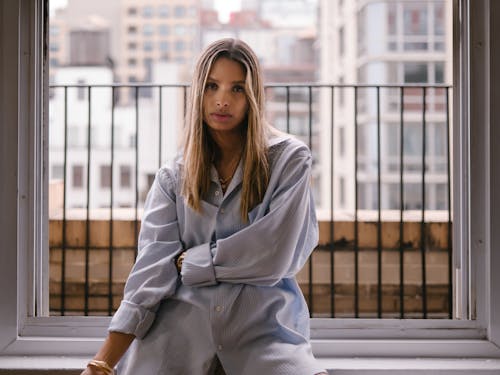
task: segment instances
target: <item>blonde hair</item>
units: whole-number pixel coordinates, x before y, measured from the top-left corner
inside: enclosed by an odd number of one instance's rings
[[[243,176],[241,202],[241,215],[243,220],[247,221],[248,212],[262,200],[269,181],[269,168],[267,154],[267,139],[270,128],[264,118],[264,89],[260,67],[257,57],[250,47],[241,40],[229,38],[215,41],[204,50],[199,58],[194,72],[189,96],[184,141],[182,180],[181,193],[187,201],[188,205],[196,211],[201,212],[201,200],[208,192],[210,185],[210,174],[211,164],[215,156],[216,146],[207,129],[207,125],[203,121],[203,96],[208,75],[215,61],[221,57],[228,58],[241,64],[245,71],[245,92],[249,105],[243,132],[244,140],[244,147],[242,153]]]

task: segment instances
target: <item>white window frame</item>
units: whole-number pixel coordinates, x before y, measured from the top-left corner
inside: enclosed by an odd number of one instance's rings
[[[500,96],[499,73],[492,68],[500,63],[499,41],[488,37],[494,26],[488,22],[490,14],[500,14],[500,2],[478,0],[469,8],[469,0],[454,0],[455,19],[466,19],[470,8],[470,29],[457,26],[455,35],[463,42],[455,46],[456,82],[470,82],[470,86],[464,85],[455,90],[455,108],[461,108],[453,114],[461,123],[453,138],[453,147],[462,151],[454,164],[454,262],[461,272],[460,280],[477,292],[468,296],[469,287],[459,287],[456,291],[475,308],[469,311],[458,305],[463,320],[331,319],[312,319],[311,326],[314,353],[319,357],[403,357],[500,358],[500,271],[500,162],[500,147],[490,147],[490,140],[500,140],[500,128],[489,124],[500,123],[500,109],[489,101]],[[47,185],[47,171],[40,156],[47,155],[47,103],[45,99],[47,79],[41,85],[43,74],[43,36],[47,21],[42,14],[48,0],[1,0],[0,5],[0,47],[3,56],[0,60],[0,151],[0,175],[2,179],[0,190],[0,235],[1,241],[0,284],[2,300],[0,304],[0,355],[27,355],[92,356],[104,338],[109,319],[104,317],[32,317],[45,313],[42,306],[34,306],[35,297],[33,293],[35,283],[48,282],[42,275],[48,271],[47,255],[35,256],[47,241],[47,201],[43,187]],[[459,250],[471,247],[470,255]]]

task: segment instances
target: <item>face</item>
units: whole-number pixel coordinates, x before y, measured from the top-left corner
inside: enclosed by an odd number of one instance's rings
[[[248,110],[248,101],[245,92],[245,72],[243,66],[239,63],[235,61],[224,57],[219,57],[213,64],[208,76],[203,97],[203,120],[208,126],[211,132],[216,132],[220,135],[239,132]]]

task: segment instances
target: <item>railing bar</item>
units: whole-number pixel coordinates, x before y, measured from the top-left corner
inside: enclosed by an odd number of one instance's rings
[[[135,142],[134,146],[135,148],[135,171],[134,175],[135,195],[134,200],[135,198],[134,225],[134,244],[136,250],[134,256],[134,260],[136,259],[138,251],[138,215],[139,193],[138,187],[139,177],[139,153],[138,155],[139,147],[139,98],[138,93],[139,87],[135,87]],[[161,127],[161,112],[160,114],[160,129]],[[161,96],[161,86],[160,88],[160,98]],[[160,150],[160,158],[161,156],[161,148]],[[160,102],[160,109],[161,107],[161,100]],[[161,144],[161,140],[159,143]]]
[[[427,307],[426,262],[426,247],[425,224],[425,208],[426,202],[425,195],[426,191],[425,187],[426,153],[426,87],[422,88],[423,93],[422,106],[423,106],[422,111],[422,187],[421,191],[422,195],[421,199],[422,203],[421,228],[421,250],[422,280],[422,300],[423,318],[426,319],[427,317]]]
[[[188,83],[172,84],[164,85],[141,83],[127,83],[125,84],[119,83],[113,84],[93,84],[92,87],[110,88],[108,87],[125,88],[144,87],[144,88],[161,86],[168,87],[186,88],[191,85]],[[332,83],[304,83],[292,82],[287,84],[279,83],[267,83],[264,87],[277,88],[281,87],[300,88],[327,88],[332,86]],[[340,88],[374,88],[378,87],[385,88],[399,88],[401,84],[336,84],[333,86]],[[404,87],[413,88],[442,88],[446,89],[453,87],[448,84],[429,84],[407,83]],[[72,84],[68,85],[52,84],[51,83],[50,88],[62,88],[67,87],[72,88],[85,87],[89,84]]]
[[[89,308],[89,272],[90,252],[89,248],[90,244],[90,179],[91,157],[91,125],[92,121],[91,118],[92,114],[91,109],[91,86],[88,86],[88,117],[87,140],[87,162],[86,185],[86,212],[85,257],[85,287],[84,291],[85,295],[84,308],[84,312],[85,316],[88,316]]]
[[[354,86],[354,137],[355,141],[354,144],[355,148],[354,153],[354,184],[355,182],[354,197],[355,204],[354,211],[354,285],[354,292],[355,296],[354,307],[355,318],[359,318],[359,263],[358,265],[359,255],[358,216],[358,171],[358,119],[357,115],[358,109],[358,88]]]
[[[287,86],[286,89],[286,132],[289,133],[290,133],[290,87]]]
[[[314,311],[313,286],[313,258],[314,252],[312,252],[310,256],[309,263],[309,304],[310,314],[312,318]],[[312,89],[310,86],[308,89],[308,106],[309,110],[308,129],[308,145],[312,155],[313,148],[312,145]]]
[[[448,216],[448,234],[447,238],[448,242],[448,295],[449,319],[453,319],[453,296],[452,279],[453,275],[452,262],[452,227],[451,204],[451,193],[450,178],[451,174],[450,157],[450,119],[449,90],[451,89],[446,89],[446,140],[447,147],[446,151],[447,159],[447,184]]]
[[[330,304],[331,310],[330,314],[333,319],[335,316],[335,251],[334,220],[334,148],[335,150],[334,142],[335,138],[334,135],[334,116],[335,90],[334,86],[331,86],[331,115],[330,122],[331,136],[330,143],[331,141],[330,154],[330,181],[331,185],[330,192],[330,259]]]
[[[113,86],[112,91],[111,116],[111,151],[110,174],[110,212],[109,235],[109,242],[108,265],[108,315],[112,315],[112,282],[113,274],[112,270],[113,262],[113,209],[114,191],[113,189],[114,185],[113,181],[114,167],[114,129],[115,95],[115,89]]]
[[[162,151],[162,88],[160,85],[159,90],[159,132],[158,153],[158,168],[161,168],[162,162],[161,163]],[[136,183],[137,185],[137,181],[136,179]]]
[[[403,178],[404,170],[404,104],[404,89],[401,85],[400,90],[400,211],[399,234],[399,273],[400,283],[399,287],[400,309],[400,318],[403,319],[405,314],[404,313],[404,242],[404,224],[403,220],[404,204],[404,176]]]
[[[61,278],[61,315],[64,316],[65,314],[66,274],[66,223],[67,197],[67,164],[68,142],[68,87],[64,87],[64,145],[63,168],[63,208],[62,231],[62,241]]]
[[[377,119],[377,199],[378,203],[377,212],[378,217],[377,218],[377,314],[378,318],[382,318],[382,245],[381,241],[382,237],[381,228],[381,204],[382,206],[381,197],[381,129],[380,106],[380,87],[377,87],[376,91]]]
[[[185,118],[187,109],[186,104],[187,106],[187,88],[185,85],[183,88],[183,118]]]

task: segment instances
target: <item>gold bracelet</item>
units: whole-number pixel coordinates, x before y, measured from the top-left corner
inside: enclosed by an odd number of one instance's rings
[[[99,360],[93,359],[92,360],[88,362],[87,367],[90,366],[94,367],[102,371],[106,375],[114,375],[115,373],[113,369],[107,362]]]
[[[185,256],[185,251],[178,256],[178,257],[176,261],[176,266],[179,273],[181,272],[182,266],[183,261]]]

